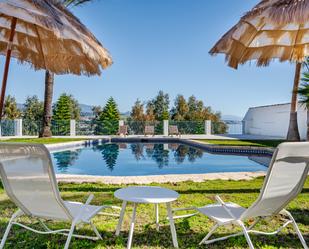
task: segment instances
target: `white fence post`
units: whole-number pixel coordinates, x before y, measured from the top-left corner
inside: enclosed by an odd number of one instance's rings
[[[124,120],[119,120],[119,127],[124,125]]]
[[[164,136],[168,136],[169,134],[168,130],[169,124],[169,120],[163,120],[163,134]]]
[[[207,135],[211,135],[212,133],[212,126],[211,128],[212,125],[211,120],[205,120],[205,134]]]
[[[76,120],[70,120],[70,136],[74,136],[72,137],[76,136]]]
[[[14,128],[15,132],[14,132],[15,134],[14,135],[18,137],[22,137],[23,136],[22,131],[22,119],[15,119],[14,122]]]

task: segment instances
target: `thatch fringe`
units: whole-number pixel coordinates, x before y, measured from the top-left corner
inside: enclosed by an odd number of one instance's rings
[[[239,64],[243,64],[251,60],[255,60],[258,66],[266,66],[274,59],[281,61],[303,62],[309,54],[309,25],[304,25],[304,22],[309,23],[309,0],[264,0],[249,12],[216,43],[214,47],[210,50],[210,54],[214,55],[220,53],[226,54],[226,60],[230,67],[237,68]],[[291,15],[303,13],[303,17],[291,17]],[[283,17],[279,17],[279,13],[281,13]]]
[[[309,18],[309,1],[307,0],[263,0],[258,4],[250,11],[246,13],[243,17],[243,19],[251,18],[255,18],[259,16],[263,16],[268,19],[269,22],[280,25],[285,25],[291,23],[295,23],[299,24],[308,22]]]
[[[112,58],[108,52],[88,29],[69,11],[57,0],[21,0],[19,1],[10,1],[0,2],[0,53],[5,55],[10,29],[10,23],[13,16],[18,18],[14,40],[13,52],[12,55],[18,59],[21,63],[31,63],[34,69],[48,69],[57,74],[69,73],[91,75],[101,73],[101,69],[104,69],[112,64]]]

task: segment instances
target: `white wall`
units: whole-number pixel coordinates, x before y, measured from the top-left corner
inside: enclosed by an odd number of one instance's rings
[[[250,108],[246,114],[243,121],[244,129],[245,134],[259,135],[270,136],[275,136],[285,138],[287,134],[289,123],[290,108],[290,104],[282,104],[278,105],[266,106]],[[298,124],[301,138],[305,139],[306,137],[307,124],[306,126],[307,119],[307,112],[304,106],[299,105],[298,110]]]

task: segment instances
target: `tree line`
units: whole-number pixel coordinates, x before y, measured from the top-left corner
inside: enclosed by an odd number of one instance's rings
[[[221,113],[213,111],[210,106],[205,106],[202,100],[198,100],[194,95],[190,96],[187,100],[183,95],[179,94],[174,101],[174,105],[170,109],[170,100],[169,95],[163,92],[164,91],[159,91],[158,95],[149,101],[143,102],[141,100],[137,99],[132,108],[130,113],[130,117],[132,120],[141,121],[167,120],[186,121],[199,121],[210,120],[214,122],[221,122]]]
[[[170,107],[170,99],[169,95],[160,90],[155,97],[145,102],[141,102],[138,98],[132,107],[129,117],[125,117],[128,123],[137,122],[143,124],[143,122],[150,122],[166,120],[175,121],[201,121],[199,126],[196,130],[201,133],[204,128],[204,120],[210,120],[217,124],[217,133],[226,133],[226,126],[221,120],[221,116],[220,112],[214,112],[209,106],[205,106],[203,102],[192,95],[187,99],[182,95],[177,95],[171,108]],[[36,95],[27,97],[25,102],[22,108],[18,108],[16,100],[13,96],[7,95],[4,107],[4,119],[13,119],[22,118],[24,121],[24,125],[30,129],[34,129],[39,130],[44,116],[44,103]],[[78,100],[72,95],[62,93],[52,107],[52,125],[57,126],[57,133],[63,135],[68,134],[70,129],[69,122],[72,119],[79,121],[81,117],[81,110]],[[91,129],[94,130],[94,134],[100,135],[107,134],[116,134],[118,130],[118,122],[120,119],[120,113],[116,102],[113,97],[110,97],[104,106],[92,106],[93,117],[90,121]],[[163,127],[159,127],[161,130]]]
[[[193,95],[186,99],[182,94],[178,94],[175,99],[172,107],[170,109],[170,98],[168,94],[163,92],[164,91],[159,91],[157,95],[151,100],[142,102],[140,99],[137,99],[132,108],[130,114],[129,121],[160,121],[164,120],[179,121],[200,121],[211,120],[214,124],[213,128],[215,133],[225,133],[227,129],[226,125],[221,119],[221,113],[213,111],[210,106],[205,106],[204,102],[198,99]],[[201,123],[199,130],[203,130],[205,126]],[[182,122],[178,122],[180,126]]]
[[[26,121],[33,121],[37,122],[42,120],[44,112],[44,105],[43,101],[39,100],[38,96],[35,95],[27,97],[22,107],[18,107],[15,97],[8,95],[5,100],[4,109],[4,119],[7,119],[11,120],[21,118]],[[61,94],[56,103],[52,106],[53,114],[53,120],[67,120],[74,119],[79,120],[80,118],[81,112],[78,101],[71,95],[63,93]]]
[[[41,124],[44,119],[44,102],[40,100],[36,95],[27,97],[22,107],[18,107],[16,100],[13,96],[9,95],[5,98],[4,111],[4,115],[3,119],[10,120],[21,118],[23,119],[25,130],[27,133],[31,132],[36,133],[40,132]],[[75,96],[63,93],[52,106],[52,110],[51,127],[54,126],[54,131],[57,130],[57,135],[68,135],[70,131],[70,120],[73,119],[79,121],[81,117],[81,109],[78,100],[73,97]],[[94,116],[91,121],[91,125],[94,130],[94,133],[99,135],[106,134],[116,134],[118,130],[118,122],[120,118],[120,113],[118,109],[118,105],[112,97],[110,97],[104,107],[98,106],[94,106],[92,109]],[[35,135],[33,134],[27,134],[30,135]]]

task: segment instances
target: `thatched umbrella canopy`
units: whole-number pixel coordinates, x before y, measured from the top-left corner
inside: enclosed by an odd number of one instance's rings
[[[297,121],[297,96],[296,91],[298,88],[301,68],[301,64],[309,54],[309,0],[263,0],[250,11],[245,14],[236,25],[229,30],[216,44],[211,50],[210,54],[216,54],[221,53],[225,54],[228,65],[236,69],[239,64],[243,64],[249,61],[256,61],[257,66],[267,66],[272,60],[277,59],[282,62],[289,61],[296,63],[296,70],[292,98],[290,125],[288,135],[288,140],[299,140],[299,135]]]
[[[70,73],[78,75],[91,75],[100,74],[101,70],[112,64],[112,60],[108,52],[94,36],[75,16],[56,0],[0,0],[0,54],[5,55],[6,59],[1,96],[0,103],[0,117],[1,119],[9,65],[11,56],[15,57],[20,63],[28,63],[36,70],[41,69],[45,69],[57,74],[63,74]]]

